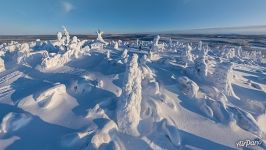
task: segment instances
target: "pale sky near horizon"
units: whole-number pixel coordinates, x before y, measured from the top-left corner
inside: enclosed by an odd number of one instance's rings
[[[204,28],[234,27],[239,26],[266,25],[266,0],[0,0],[0,35],[21,34],[54,34],[61,29],[63,24],[69,29],[71,33],[92,33],[99,28],[108,33],[120,33],[143,32],[156,32],[167,31],[184,30]]]

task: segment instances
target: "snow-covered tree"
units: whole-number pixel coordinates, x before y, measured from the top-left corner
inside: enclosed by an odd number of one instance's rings
[[[103,43],[107,44],[107,42],[102,38],[103,32],[100,30],[99,30],[95,33],[97,33],[97,40]]]
[[[70,41],[70,35],[68,31],[64,25],[63,28],[64,32],[65,44],[68,45]]]
[[[36,39],[34,49],[36,50],[40,50],[40,48],[42,44],[41,40],[40,39]]]
[[[242,48],[243,47],[239,46],[236,52],[236,56],[240,58],[242,57]]]
[[[27,53],[31,52],[30,51],[30,47],[28,43],[24,43],[22,44],[21,44],[20,48],[20,52]]]
[[[188,44],[186,48],[183,49],[185,50],[181,52],[181,55],[182,63],[184,63],[186,67],[187,66],[193,64],[193,58],[192,51],[192,47]]]
[[[142,82],[141,75],[141,70],[139,69],[138,62],[138,56],[137,54],[133,54],[131,61],[128,63],[126,71],[125,76],[123,91],[123,92],[119,101],[118,100],[117,116],[118,126],[121,131],[125,133],[130,135],[137,136],[139,135],[138,128],[137,129],[140,120],[141,102],[142,97],[142,93],[141,80]]]
[[[122,54],[121,57],[123,58],[127,58],[128,56],[128,51],[129,50],[125,49]]]
[[[200,41],[198,46],[198,50],[200,50],[201,51],[203,47],[203,45],[202,41]]]
[[[143,55],[141,58],[140,63],[145,65],[148,59],[147,55]]]
[[[203,48],[205,49],[202,49],[195,61],[194,65],[195,69],[195,73],[199,76],[198,77],[202,78],[206,78],[208,74],[208,65],[207,60],[208,62],[207,58],[208,48]]]
[[[165,49],[164,44],[159,44],[160,37],[158,34],[154,39],[153,41],[152,48],[153,51],[163,51]]]
[[[261,51],[256,51],[256,62],[259,64],[263,63],[263,55]]]
[[[170,36],[169,41],[169,46],[172,47],[173,45],[172,38]]]
[[[5,71],[5,65],[4,61],[0,56],[0,72]]]
[[[213,82],[216,87],[226,95],[229,96],[235,96],[235,94],[234,92],[231,84],[233,79],[233,65],[232,63],[228,63],[224,62],[216,66],[216,69],[212,76],[213,76],[212,82]]]
[[[160,36],[158,35],[154,38],[153,42],[154,46],[158,46],[160,38]]]
[[[61,32],[57,32],[57,38],[58,42],[61,42],[63,36]]]
[[[78,39],[77,36],[73,36],[72,41],[72,43],[78,43]]]
[[[124,63],[126,63],[128,59],[128,50],[126,49],[124,49],[123,54],[122,52],[121,58]]]
[[[119,46],[118,42],[115,42],[114,45],[114,49],[118,49],[119,47]]]

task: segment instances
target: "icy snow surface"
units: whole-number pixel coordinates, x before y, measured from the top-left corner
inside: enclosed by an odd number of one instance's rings
[[[103,32],[99,31],[97,39],[93,40],[80,40],[77,36],[71,37],[67,29],[63,26],[63,31],[57,33],[57,39],[49,41],[37,40],[33,42],[15,42],[5,43],[0,46],[0,149],[13,150],[47,149],[51,150],[68,149],[74,150],[109,149],[123,150],[152,149],[156,150],[195,149],[207,149],[214,150],[237,149],[236,142],[247,139],[266,141],[266,71],[261,52],[257,51],[246,51],[239,47],[226,47],[214,48],[201,41],[193,42],[178,41],[174,39],[162,40],[160,36],[155,36],[153,41],[131,40],[104,40]],[[265,143],[251,148],[256,149],[265,149]]]

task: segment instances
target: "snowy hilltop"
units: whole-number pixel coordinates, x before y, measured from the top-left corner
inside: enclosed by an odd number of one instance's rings
[[[162,150],[189,149],[217,149],[221,150],[230,149],[266,149],[266,65],[262,51],[231,45],[218,46],[198,40],[178,40],[173,37],[161,35],[154,36],[154,40],[128,39],[104,39],[103,31],[97,30],[97,39],[82,39],[77,36],[72,36],[64,25],[62,31],[57,33],[56,39],[44,41],[40,39],[30,42],[22,42],[12,41],[0,45],[0,149],[14,150],[19,149],[47,149],[51,150],[68,149],[79,149],[83,150],[100,149],[131,150],[142,149]],[[249,140],[256,144],[245,146],[240,140]]]

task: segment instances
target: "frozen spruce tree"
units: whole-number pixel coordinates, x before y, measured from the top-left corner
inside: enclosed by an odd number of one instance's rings
[[[121,60],[123,63],[127,63],[128,59],[128,55],[129,57],[128,52],[128,50],[126,49],[125,48],[121,56]]]
[[[65,40],[65,44],[68,45],[70,41],[70,36],[68,31],[64,25],[63,27]]]
[[[139,134],[138,130],[137,128],[140,120],[141,102],[142,97],[141,76],[141,71],[138,65],[138,55],[134,53],[131,60],[127,66],[124,83],[123,92],[119,101],[118,100],[117,115],[117,120],[119,129],[123,132],[130,135],[134,136],[138,136]]]
[[[73,56],[75,56],[75,58],[78,58],[78,56],[80,53],[81,49],[81,45],[78,38],[75,36],[73,36],[72,40],[69,46],[70,49]]]
[[[229,96],[237,97],[234,92],[232,87],[233,73],[233,63],[222,62],[224,63],[220,63],[217,67],[216,65],[216,69],[212,76],[213,76],[213,82],[216,87],[226,95]]]
[[[114,43],[114,49],[119,49],[119,45],[117,41]]]
[[[193,62],[192,47],[188,44],[187,46],[182,53],[181,59],[182,57],[182,64],[183,62],[185,66],[191,65]]]
[[[204,50],[203,48],[201,54],[200,52],[198,57],[195,61],[195,71],[198,76],[198,77],[202,78],[206,78],[207,77],[208,69],[207,58],[208,48],[205,48]]]
[[[242,48],[243,47],[239,46],[236,52],[236,56],[240,58],[241,58],[242,54]]]
[[[164,42],[163,44],[159,44],[160,37],[158,34],[154,39],[152,44],[151,47],[152,45],[151,49],[156,52],[161,51],[163,51],[165,48]]]
[[[40,49],[42,45],[42,43],[40,39],[36,39],[34,49],[36,50],[40,50]]]
[[[57,32],[57,38],[58,42],[61,42],[63,36],[61,32]]]
[[[128,56],[128,51],[129,50],[125,49],[122,54],[121,57],[123,58],[127,58]]]
[[[97,33],[97,40],[103,43],[107,44],[107,42],[102,38],[103,32],[100,30],[99,30],[95,33]]]
[[[26,53],[30,53],[30,47],[28,43],[25,43],[21,44],[20,48],[20,52],[22,52],[26,54]]]
[[[201,52],[203,45],[202,41],[200,41],[198,46],[198,50],[200,50]]]
[[[29,44],[28,43],[24,43],[19,46],[19,51],[17,51],[17,62],[18,64],[22,62],[25,57],[27,57],[27,56],[30,52]]]
[[[76,43],[78,43],[78,39],[77,36],[73,36],[71,44],[72,43],[78,44]]]
[[[258,64],[262,64],[263,62],[263,55],[261,51],[256,51],[256,61]]]
[[[172,47],[173,45],[172,38],[170,36],[169,41],[169,47]]]
[[[158,46],[159,44],[160,36],[158,34],[154,39],[153,44],[155,45],[153,46]]]

